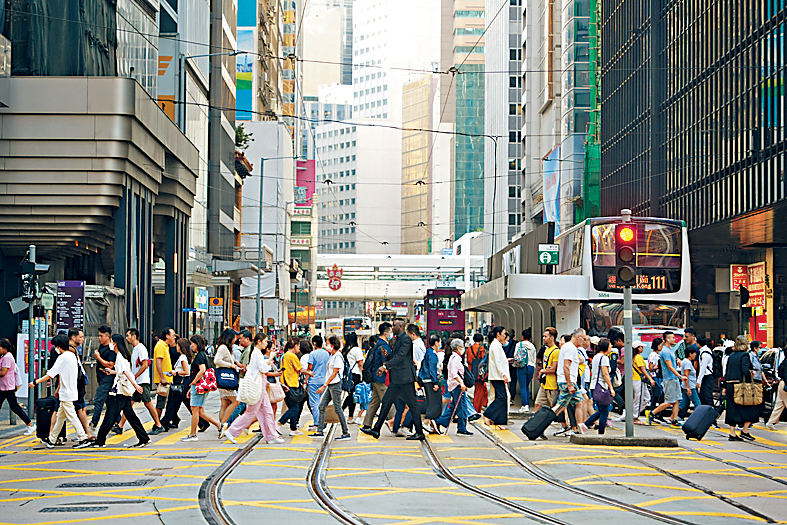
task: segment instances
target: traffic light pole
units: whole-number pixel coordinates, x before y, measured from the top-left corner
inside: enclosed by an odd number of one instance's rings
[[[633,425],[634,411],[633,372],[633,354],[632,343],[633,323],[632,286],[624,286],[624,303],[623,307],[624,327],[624,343],[625,347],[624,368],[624,383],[625,419],[626,437],[634,437],[634,423]],[[622,218],[624,223],[631,222],[631,212],[627,208],[621,211]]]
[[[36,377],[35,354],[35,343],[34,339],[35,329],[34,315],[35,305],[35,299],[29,304],[28,339],[28,361],[27,365],[28,377],[28,382],[35,381]],[[35,400],[35,388],[28,388],[28,415],[31,419],[35,419],[35,410],[34,406]],[[29,260],[32,264],[36,262],[36,245],[29,245]],[[37,295],[35,292],[35,280],[34,283],[34,294]]]

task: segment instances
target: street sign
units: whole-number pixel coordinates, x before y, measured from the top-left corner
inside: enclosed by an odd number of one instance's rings
[[[208,306],[208,321],[215,323],[220,323],[224,320],[223,298],[210,298]]]
[[[559,245],[555,244],[538,244],[538,261],[540,265],[555,265],[559,264]]]
[[[55,303],[55,298],[54,294],[48,293],[44,293],[41,298],[42,300],[42,304],[45,310],[53,310]]]
[[[56,330],[67,330],[71,328],[83,328],[84,322],[85,281],[57,281],[57,295]]]

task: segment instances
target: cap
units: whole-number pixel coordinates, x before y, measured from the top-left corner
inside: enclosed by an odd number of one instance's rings
[[[600,339],[600,337],[596,336],[591,336],[590,339],[591,344],[596,345],[599,343]]]
[[[632,348],[636,348],[645,347],[645,344],[641,341],[637,340],[632,343]]]

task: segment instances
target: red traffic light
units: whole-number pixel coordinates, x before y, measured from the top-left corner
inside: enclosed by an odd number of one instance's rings
[[[634,240],[634,236],[635,236],[633,228],[629,227],[622,227],[618,229],[618,236],[621,241],[628,243]]]

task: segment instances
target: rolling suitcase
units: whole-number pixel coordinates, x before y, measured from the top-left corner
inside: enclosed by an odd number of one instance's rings
[[[56,403],[56,399],[53,395],[48,397],[41,398],[36,401],[36,423],[37,427],[36,434],[39,439],[48,439],[51,426],[51,417],[55,410]]]
[[[553,410],[547,407],[541,407],[522,427],[522,432],[531,440],[535,440],[541,436],[548,427],[552,423],[556,420],[556,416]]]
[[[692,437],[700,441],[710,427],[718,417],[718,413],[712,406],[706,405],[699,405],[684,423],[682,428],[688,439]]]

